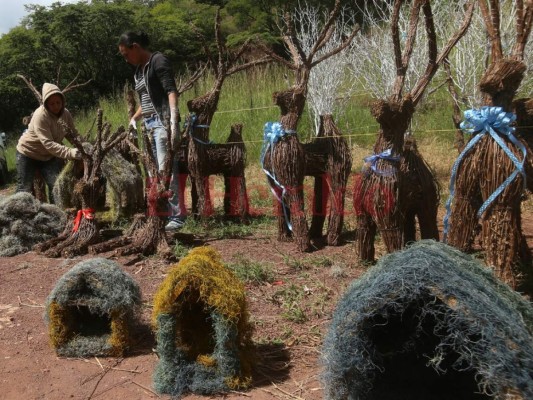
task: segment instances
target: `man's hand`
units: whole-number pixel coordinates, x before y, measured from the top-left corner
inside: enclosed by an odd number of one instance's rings
[[[131,118],[129,122],[129,127],[134,128],[132,129],[137,129],[137,126],[135,118]]]
[[[82,153],[77,149],[74,150],[73,159],[78,160],[82,159]]]

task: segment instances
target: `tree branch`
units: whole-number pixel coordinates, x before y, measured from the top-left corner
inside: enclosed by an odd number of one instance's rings
[[[78,71],[78,73],[74,79],[61,91],[65,94],[70,91],[79,87],[81,87],[85,86],[91,82],[93,80],[91,79],[83,83],[79,84],[74,84],[80,74]]]
[[[24,76],[20,74],[17,74],[17,76],[23,80],[31,91],[37,99],[40,105],[42,105],[43,104],[42,97],[38,90],[35,87],[30,80],[29,80]]]

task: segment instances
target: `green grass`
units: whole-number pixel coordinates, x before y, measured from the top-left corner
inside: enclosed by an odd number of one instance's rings
[[[275,277],[273,269],[270,264],[266,264],[251,260],[242,253],[237,253],[232,256],[234,261],[226,264],[228,268],[232,270],[242,282],[258,285],[268,282],[268,283],[273,282]]]
[[[223,211],[216,208],[214,217],[196,219],[192,217],[188,217],[181,231],[185,233],[193,233],[201,237],[217,239],[237,239],[251,236],[259,232],[272,231],[272,218],[268,215],[261,215],[250,219],[247,223],[243,223],[239,220],[227,220],[222,217]]]
[[[282,310],[281,316],[289,321],[297,323],[302,323],[307,322],[308,318],[302,306],[302,301],[305,294],[303,288],[293,284],[291,284],[275,292],[272,297],[273,302],[281,306]]]
[[[279,108],[273,105],[272,96],[274,92],[287,89],[289,84],[285,77],[291,74],[281,67],[274,64],[229,76],[224,83],[219,104],[210,128],[211,139],[215,142],[224,142],[229,134],[231,125],[237,123],[243,123],[243,138],[247,145],[248,166],[258,165],[263,139],[263,127],[266,122],[279,120]],[[369,153],[376,138],[378,125],[370,114],[370,106],[372,99],[362,91],[351,97],[344,112],[335,117],[338,126],[346,137],[352,148],[362,147]],[[453,125],[451,119],[451,103],[446,92],[442,90],[433,94],[415,113],[412,129],[417,138],[424,139],[437,137],[448,143],[453,143]],[[98,107],[104,111],[104,120],[109,122],[113,130],[128,123],[127,106],[122,93],[118,93],[112,98],[101,98]],[[208,74],[196,83],[194,87],[182,95],[178,103],[183,117],[187,112],[186,101],[205,93],[211,89],[213,77]],[[94,122],[96,117],[96,109],[74,114],[77,129],[81,134],[93,136],[95,132]],[[300,121],[298,129],[301,140],[305,142],[313,138],[313,123],[307,108]],[[14,147],[17,143],[11,142],[8,151],[8,165],[10,169],[15,169]]]

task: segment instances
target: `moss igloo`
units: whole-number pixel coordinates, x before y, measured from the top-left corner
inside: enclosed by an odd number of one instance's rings
[[[492,271],[470,256],[444,244],[431,241],[421,241],[404,250],[387,255],[359,279],[353,282],[337,305],[322,351],[323,379],[326,399],[388,400],[393,399],[509,399],[520,400],[533,399],[533,310],[529,302],[494,277]]]
[[[132,340],[132,331],[137,313],[141,304],[141,293],[138,285],[116,262],[101,258],[93,258],[79,262],[60,278],[47,299],[45,319],[48,324],[50,342],[58,355],[69,357],[108,356],[122,356],[129,347]]]
[[[157,392],[178,396],[188,392],[199,394],[211,394],[245,388],[251,383],[251,326],[248,320],[248,316],[244,286],[233,273],[222,264],[220,255],[213,249],[208,247],[200,247],[193,250],[177,264],[170,268],[167,276],[154,297],[153,321],[157,342],[157,351],[160,358],[153,377],[154,385]]]

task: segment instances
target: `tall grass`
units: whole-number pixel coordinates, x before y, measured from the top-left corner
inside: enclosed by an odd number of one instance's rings
[[[285,90],[291,85],[290,76],[286,69],[276,65],[268,65],[228,77],[224,84],[218,108],[211,125],[210,134],[213,142],[224,142],[229,134],[231,125],[237,123],[243,123],[243,139],[246,141],[249,167],[258,166],[263,140],[263,127],[266,122],[279,120],[279,108],[273,105],[272,96],[275,91]],[[448,171],[456,154],[453,150],[454,133],[451,118],[451,103],[446,93],[442,91],[433,94],[417,111],[413,120],[412,129],[420,144],[431,143],[424,151],[424,155],[436,170],[445,175],[444,171]],[[367,93],[361,92],[352,96],[343,113],[335,117],[337,124],[349,142],[354,153],[354,171],[359,169],[362,164],[362,157],[372,153],[372,146],[376,138],[378,126],[369,111],[372,100]],[[112,97],[100,99],[98,106],[104,113],[104,120],[110,122],[113,130],[128,123],[127,107],[121,92]],[[198,81],[193,88],[182,95],[179,104],[182,117],[187,113],[186,101],[205,93],[212,88],[213,77],[208,74]],[[74,113],[75,122],[78,130],[81,134],[93,137],[95,129],[96,110]],[[314,124],[306,108],[298,128],[300,139],[305,142],[314,137]],[[9,170],[15,170],[15,143],[10,143],[7,153]],[[439,151],[453,157],[433,157]]]

